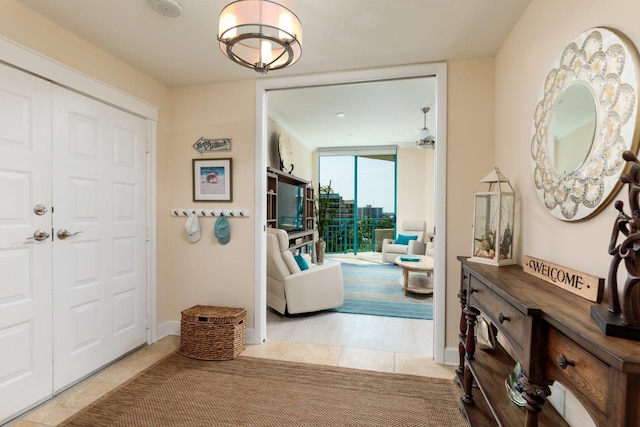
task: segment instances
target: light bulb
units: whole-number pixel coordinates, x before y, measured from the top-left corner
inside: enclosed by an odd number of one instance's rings
[[[261,43],[261,62],[264,64],[269,64],[272,60],[272,46],[270,41],[266,40],[262,40]]]
[[[226,13],[221,15],[219,23],[220,33],[220,37],[223,37],[225,39],[231,39],[237,36],[236,21],[236,16],[230,13]]]

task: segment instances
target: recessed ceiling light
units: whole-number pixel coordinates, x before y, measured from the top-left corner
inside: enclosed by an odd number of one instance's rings
[[[337,114],[336,112],[336,117],[341,118],[345,117],[345,113],[343,112],[338,112]]]

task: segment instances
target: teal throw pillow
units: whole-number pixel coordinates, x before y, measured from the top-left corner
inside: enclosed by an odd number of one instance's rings
[[[418,235],[410,235],[410,236],[399,234],[395,241],[396,244],[399,244],[408,245],[411,240],[417,240]]]
[[[308,264],[302,255],[294,255],[294,258],[298,265],[302,271],[309,269],[309,265]]]

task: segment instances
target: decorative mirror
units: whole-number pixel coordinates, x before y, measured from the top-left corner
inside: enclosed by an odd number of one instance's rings
[[[621,154],[626,150],[638,151],[638,54],[631,42],[622,34],[606,28],[593,28],[582,33],[568,44],[547,75],[534,115],[534,127],[531,148],[531,166],[535,188],[540,199],[548,211],[559,220],[572,221],[584,219],[596,213],[609,202],[622,185],[619,179],[626,166]]]

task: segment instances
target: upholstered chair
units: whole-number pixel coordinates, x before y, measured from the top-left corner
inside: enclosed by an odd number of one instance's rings
[[[289,240],[286,230],[267,228],[267,305],[282,314],[294,314],[312,312],[343,306],[344,294],[344,287],[341,267],[338,261],[327,260],[321,265],[313,264],[307,255],[297,259],[289,249]]]
[[[382,246],[382,260],[385,262],[393,263],[398,256],[403,255],[424,255],[426,252],[425,234],[426,226],[426,221],[403,221],[401,230],[399,230],[396,239],[383,239]]]
[[[429,256],[434,257],[435,253],[435,245],[433,241],[430,241],[426,243],[426,248],[425,255]]]

